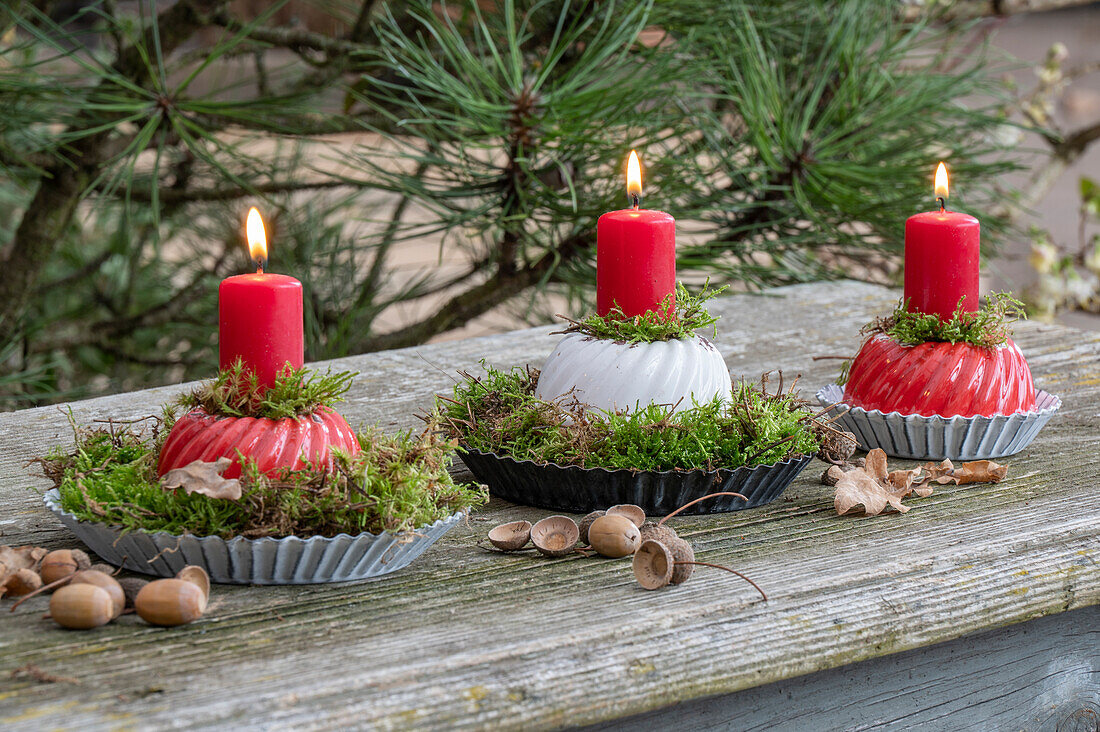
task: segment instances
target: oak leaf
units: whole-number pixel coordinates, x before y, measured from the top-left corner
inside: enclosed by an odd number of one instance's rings
[[[233,463],[228,457],[219,457],[215,462],[196,460],[183,467],[170,470],[161,478],[162,487],[167,490],[182,488],[187,494],[198,493],[213,498],[233,500],[240,500],[242,493],[241,485],[239,479],[225,479],[221,474]]]
[[[901,500],[912,494],[922,497],[932,496],[935,485],[960,485],[981,482],[998,482],[1006,477],[1007,467],[988,460],[981,460],[964,463],[956,467],[950,460],[944,460],[938,464],[928,463],[914,469],[889,471],[885,452],[876,448],[867,454],[863,467],[855,468],[848,465],[830,467],[823,477],[823,482],[836,486],[834,505],[838,513],[842,515],[861,505],[866,515],[877,515],[890,506],[903,513],[910,509]]]
[[[45,548],[27,545],[14,547],[12,546],[0,545],[0,597],[14,591],[11,585],[35,573],[41,560],[48,553]]]
[[[843,515],[861,504],[866,515],[879,515],[888,505],[903,513],[910,509],[902,503],[900,495],[890,492],[879,482],[862,470],[862,468],[845,474],[837,484],[834,505],[838,514]]]
[[[843,515],[860,505],[866,515],[878,515],[889,506],[902,513],[907,512],[911,508],[902,504],[902,499],[909,494],[912,481],[912,471],[894,471],[900,474],[909,473],[908,477],[897,476],[897,483],[892,479],[894,475],[888,472],[885,452],[877,447],[868,453],[864,467],[849,471],[840,476],[837,483],[834,504],[838,514]]]
[[[943,485],[949,484],[962,485],[974,483],[989,482],[995,483],[1005,478],[1007,474],[1007,466],[988,460],[980,460],[963,463],[956,468],[950,460],[945,460],[937,465],[928,463],[921,467],[928,472],[928,477],[925,482],[933,482]]]

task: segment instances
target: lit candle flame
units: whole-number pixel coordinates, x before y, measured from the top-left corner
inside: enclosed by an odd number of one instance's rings
[[[935,174],[935,194],[937,198],[947,199],[949,190],[949,182],[947,170],[944,163],[940,162]]]
[[[263,271],[267,256],[267,242],[264,224],[261,216],[257,208],[251,207],[248,213],[246,223],[246,236],[251,258],[255,261],[259,272]]]
[[[632,150],[628,158],[627,173],[627,193],[634,199],[636,208],[639,204],[638,201],[642,194],[641,172],[639,159],[636,151]]]

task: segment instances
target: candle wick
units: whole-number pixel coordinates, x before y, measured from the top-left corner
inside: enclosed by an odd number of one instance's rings
[[[256,265],[256,274],[263,274],[265,271],[265,267],[266,261],[262,258],[255,258],[254,261]]]
[[[632,208],[635,210],[639,209],[640,205],[640,196],[637,194],[631,194],[632,204]]]
[[[937,201],[939,202],[940,206],[940,213],[945,212],[945,201],[944,197],[940,196],[937,196]]]

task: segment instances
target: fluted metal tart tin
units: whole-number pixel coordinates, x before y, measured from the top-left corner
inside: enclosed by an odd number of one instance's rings
[[[787,459],[773,464],[714,471],[697,470],[642,471],[542,464],[463,447],[459,455],[479,482],[488,485],[490,493],[514,503],[565,512],[584,513],[619,504],[636,504],[650,515],[665,515],[693,500],[713,492],[732,491],[746,495],[747,501],[731,496],[720,496],[692,506],[683,513],[702,514],[727,512],[760,506],[775,500],[812,460],[812,455]]]
[[[166,532],[124,531],[119,527],[84,521],[61,508],[59,491],[53,488],[44,495],[44,503],[81,541],[106,562],[133,571],[170,578],[188,564],[204,567],[213,582],[226,584],[289,585],[358,581],[382,576],[405,568],[466,516],[461,511],[425,527],[401,535],[363,533],[355,536],[340,534],[334,537],[295,537],[250,539],[239,537],[228,540],[213,536],[175,535]]]
[[[837,420],[836,425],[855,434],[863,450],[880,448],[893,457],[926,460],[970,460],[1000,458],[1018,453],[1026,448],[1061,406],[1060,397],[1038,390],[1035,410],[1004,415],[964,417],[960,416],[949,417],[906,414],[850,407]],[[824,407],[843,402],[843,388],[831,383],[818,391],[816,397]]]

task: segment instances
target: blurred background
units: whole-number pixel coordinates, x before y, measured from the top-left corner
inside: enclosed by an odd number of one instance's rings
[[[0,409],[12,409],[210,376],[217,367],[217,282],[250,269],[242,228],[247,208],[256,205],[268,221],[271,271],[292,274],[305,284],[307,359],[313,360],[513,329],[587,311],[593,298],[595,219],[627,204],[622,176],[626,154],[637,147],[644,164],[645,206],[670,211],[678,220],[678,272],[689,286],[711,279],[743,292],[816,279],[849,278],[897,285],[905,217],[934,207],[931,174],[942,159],[952,172],[951,206],[983,221],[984,288],[1011,291],[1026,301],[1031,315],[1093,330],[1100,319],[1100,4],[1067,0],[922,2],[865,0],[587,0],[301,0],[297,2],[49,0],[5,3],[0,20]]]

